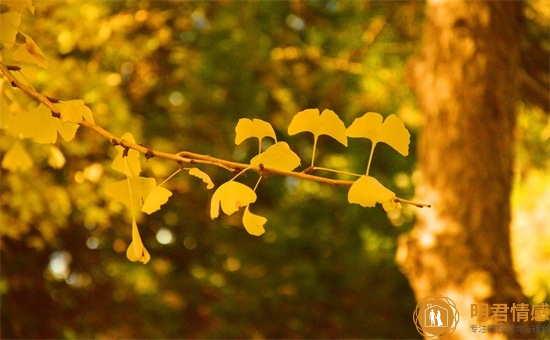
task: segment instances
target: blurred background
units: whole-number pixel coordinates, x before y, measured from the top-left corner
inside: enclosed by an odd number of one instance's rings
[[[240,214],[211,220],[209,214],[211,194],[200,181],[181,172],[165,184],[174,194],[158,213],[137,217],[141,236],[153,259],[146,265],[127,261],[126,250],[131,239],[131,216],[125,206],[105,196],[106,186],[125,177],[109,168],[116,152],[109,142],[89,129],[80,128],[74,141],[51,146],[20,141],[35,162],[32,168],[19,172],[1,171],[1,333],[7,338],[421,338],[411,319],[416,303],[410,286],[395,264],[397,237],[413,229],[415,207],[405,206],[401,214],[387,215],[381,207],[369,209],[347,203],[347,190],[291,178],[269,177],[260,183],[254,212],[269,218],[262,237],[250,236],[241,225]],[[410,156],[403,157],[385,145],[377,146],[370,173],[400,197],[412,199],[417,178],[415,151],[422,115],[405,80],[407,60],[418,50],[425,5],[421,2],[299,1],[240,2],[84,1],[37,1],[34,16],[25,12],[20,29],[35,39],[51,65],[47,70],[23,66],[23,74],[38,91],[61,100],[82,99],[91,107],[96,122],[119,137],[130,131],[138,143],[156,150],[174,153],[185,150],[246,163],[258,150],[253,142],[234,145],[234,130],[239,118],[257,118],[272,122],[279,140],[286,141],[302,159],[302,169],[310,163],[312,139],[308,133],[289,137],[286,130],[294,114],[306,108],[333,109],[347,125],[368,111],[399,115],[411,133]],[[525,293],[536,301],[546,300],[549,292],[548,183],[550,125],[545,111],[525,105],[518,110],[517,177],[513,203],[522,233],[513,240],[522,250],[517,263]],[[364,173],[371,147],[365,140],[351,139],[347,148],[329,138],[319,139],[315,165],[358,173]],[[179,168],[172,162],[142,157],[143,175],[161,182]],[[200,165],[218,186],[232,177],[226,170]],[[4,154],[15,140],[2,132],[0,136],[0,151]],[[251,173],[241,181],[253,186],[258,177]]]

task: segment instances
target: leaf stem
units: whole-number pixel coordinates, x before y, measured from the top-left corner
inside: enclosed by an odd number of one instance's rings
[[[160,187],[169,180],[182,170],[184,169],[182,168],[181,168],[177,170],[167,178],[161,183],[157,186]]]
[[[366,172],[366,176],[368,176],[373,155],[375,147],[377,143],[373,143],[370,154],[369,158]]]
[[[314,135],[314,141],[312,155],[311,167],[314,167],[315,153],[317,144],[318,136]]]

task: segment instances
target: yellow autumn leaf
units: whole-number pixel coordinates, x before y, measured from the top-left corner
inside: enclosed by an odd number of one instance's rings
[[[267,218],[251,213],[249,210],[249,205],[247,205],[244,212],[243,217],[243,224],[248,233],[255,236],[259,236],[264,234],[265,230],[263,226],[267,222]]]
[[[384,186],[376,179],[370,176],[361,176],[351,187],[348,193],[348,202],[358,204],[364,207],[374,207],[378,203],[382,204],[394,199],[395,198],[395,194]]]
[[[214,188],[214,184],[209,176],[209,175],[197,168],[193,168],[189,170],[189,174],[196,177],[200,178],[203,182],[207,184],[207,189],[211,189]]]
[[[4,13],[0,14],[0,43],[7,47],[11,47],[15,43],[17,34],[19,31],[19,27],[21,20],[21,16],[20,11],[11,10]]]
[[[20,32],[25,38],[26,42],[20,46],[13,52],[12,56],[13,60],[18,61],[25,62],[36,65],[43,68],[48,68],[49,65],[45,57],[42,52],[38,46],[31,37],[24,33]]]
[[[24,9],[22,8],[26,8],[32,13],[30,14],[34,14],[34,6],[32,2],[32,0],[0,0],[0,5],[4,5],[18,12],[20,12]]]
[[[84,104],[84,100],[71,100],[67,101],[61,101],[56,104],[57,108],[61,111],[61,121],[65,123],[66,122],[71,122],[79,124],[84,120],[90,122],[94,122],[92,111]]]
[[[300,158],[290,149],[289,145],[285,142],[279,142],[272,145],[262,153],[254,157],[249,163],[254,166],[261,164],[266,168],[275,169],[285,171],[291,171],[300,165]]]
[[[316,139],[321,135],[326,135],[330,136],[338,141],[347,147],[347,142],[346,129],[344,124],[336,114],[334,111],[326,109],[319,115],[319,109],[307,109],[296,114],[293,118],[288,128],[289,135],[293,135],[302,132],[312,132]]]
[[[106,195],[122,203],[134,211],[139,211],[145,202],[146,199],[154,188],[156,187],[156,180],[153,178],[148,178],[136,176],[137,177],[130,177],[124,180],[113,183],[108,186],[105,191]]]
[[[237,211],[242,207],[246,206],[251,203],[255,202],[257,198],[256,193],[249,187],[241,183],[232,180],[223,184],[215,191],[211,200],[211,207],[210,214],[212,219],[218,218],[219,214],[220,203],[222,209],[225,214],[230,215]]]
[[[133,218],[132,223],[132,241],[129,246],[126,253],[127,257],[130,261],[135,262],[139,261],[145,264],[150,260],[151,256],[147,250],[144,246],[140,237],[135,218]]]
[[[60,120],[52,116],[51,111],[45,106],[41,104],[38,107],[30,111],[15,115],[7,120],[5,128],[15,135],[34,139],[36,142],[44,144],[52,144],[56,142],[57,138],[57,133],[59,133],[64,140],[69,141],[73,139],[79,126],[79,125],[71,123],[62,124]]]
[[[10,171],[16,172],[21,171],[23,172],[29,170],[33,164],[33,160],[20,142],[16,141],[12,147],[7,151],[2,160],[1,167]]]
[[[172,196],[172,192],[165,188],[157,186],[150,192],[142,206],[141,211],[150,214],[154,212],[159,210],[161,206],[167,202],[169,197]]]
[[[268,137],[273,138],[276,142],[276,136],[273,128],[271,124],[267,122],[260,119],[253,119],[243,118],[239,120],[235,130],[236,134],[235,140],[235,144],[238,145],[242,143],[245,140],[253,137],[258,139],[261,146],[261,142],[264,137]]]
[[[139,160],[139,152],[133,149],[129,149],[127,155],[123,158],[124,151],[124,147],[120,146],[114,146],[118,151],[118,153],[111,165],[112,169],[123,173],[130,177],[138,176],[141,171],[141,166]],[[127,133],[122,136],[122,139],[135,144],[135,140],[131,133]]]
[[[389,145],[405,157],[409,154],[410,134],[400,118],[393,114],[387,117],[383,123],[383,118],[379,113],[369,112],[359,118],[356,118],[352,124],[348,128],[346,132],[348,137],[363,138],[367,138],[371,140],[373,144],[373,149],[377,142],[383,142]]]

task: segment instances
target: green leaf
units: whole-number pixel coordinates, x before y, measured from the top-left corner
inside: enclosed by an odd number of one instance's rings
[[[151,256],[147,250],[144,246],[140,237],[136,222],[135,217],[133,217],[132,224],[132,241],[128,248],[126,253],[127,257],[130,261],[137,262],[137,261],[141,262],[145,264],[150,260]]]
[[[239,120],[235,130],[236,134],[235,140],[235,144],[239,145],[245,140],[253,137],[258,139],[261,147],[261,142],[264,137],[268,137],[273,138],[276,142],[276,136],[273,128],[271,124],[265,121],[258,119],[252,119],[243,118]]]
[[[220,203],[224,214],[230,215],[239,210],[240,208],[256,201],[257,197],[255,192],[247,186],[241,183],[231,180],[221,185],[214,193],[211,202],[211,207],[210,214],[212,219],[218,218],[219,214]]]
[[[28,170],[32,167],[33,163],[32,159],[23,146],[18,140],[12,146],[6,153],[3,158],[1,164],[2,168],[15,172],[21,171],[23,172]]]
[[[253,214],[249,210],[249,205],[247,205],[244,212],[243,217],[243,224],[248,233],[255,236],[259,236],[265,233],[264,224],[268,221],[265,217]]]
[[[172,195],[172,192],[165,188],[157,186],[150,192],[145,201],[141,209],[141,211],[151,215],[154,212],[159,210],[163,204],[165,204]]]
[[[361,176],[351,187],[348,193],[348,202],[358,204],[364,207],[374,207],[378,203],[384,204],[394,199],[395,195],[394,193],[382,185],[379,181],[372,177],[368,176]]]
[[[133,177],[110,184],[106,189],[106,195],[124,204],[130,209],[134,211],[140,211],[147,198],[151,192],[156,186],[156,180],[153,178],[138,177]]]
[[[389,145],[404,156],[407,156],[409,152],[408,148],[410,143],[410,134],[400,118],[393,114],[387,117],[383,123],[383,118],[379,113],[369,112],[359,118],[355,119],[346,132],[347,136],[352,137],[367,138],[371,140],[373,144],[373,150],[375,144],[379,142],[383,142]]]
[[[290,149],[289,145],[285,142],[279,142],[272,145],[262,153],[254,157],[249,163],[254,166],[261,164],[267,168],[280,170],[285,171],[291,171],[300,165],[300,158]]]
[[[133,177],[139,175],[141,171],[141,166],[139,160],[139,152],[130,148],[124,158],[124,147],[120,146],[114,146],[118,151],[118,153],[111,165],[112,169],[120,172],[125,174],[129,177]],[[135,140],[131,133],[127,133],[122,136],[122,139],[135,144]]]
[[[61,101],[56,104],[57,108],[61,111],[61,122],[70,122],[78,124],[84,120],[94,123],[93,115],[90,109],[85,105],[83,100],[72,100],[68,101]]]
[[[207,184],[207,189],[211,189],[214,188],[214,184],[209,176],[209,175],[197,168],[193,168],[189,170],[189,174],[196,177],[200,178],[203,182]]]

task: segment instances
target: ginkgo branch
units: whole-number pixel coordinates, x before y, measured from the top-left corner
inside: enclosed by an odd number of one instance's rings
[[[250,169],[262,174],[262,177],[269,174],[291,177],[318,182],[335,186],[352,186],[355,181],[343,180],[338,180],[320,176],[312,175],[304,172],[288,171],[265,167],[261,164],[253,166],[249,164],[235,162],[207,155],[199,154],[188,151],[182,151],[174,154],[150,149],[136,143],[133,143],[116,136],[102,127],[93,122],[84,120],[79,125],[90,129],[103,136],[114,145],[118,145],[124,148],[135,150],[148,158],[159,158],[173,161],[177,163],[181,166],[182,163],[197,164],[204,164],[216,166],[238,174]],[[0,61],[0,70],[9,81],[14,88],[18,88],[44,105],[49,108],[53,116],[57,118],[61,117],[61,112],[52,101],[57,101],[44,95],[28,85],[22,82],[13,75],[11,71],[20,71],[20,66],[8,66]],[[420,207],[429,207],[430,205],[422,203],[418,203],[395,197],[396,201],[413,205]],[[335,172],[340,171],[322,168],[315,168],[313,169],[328,170]],[[340,173],[350,174],[345,172]]]

